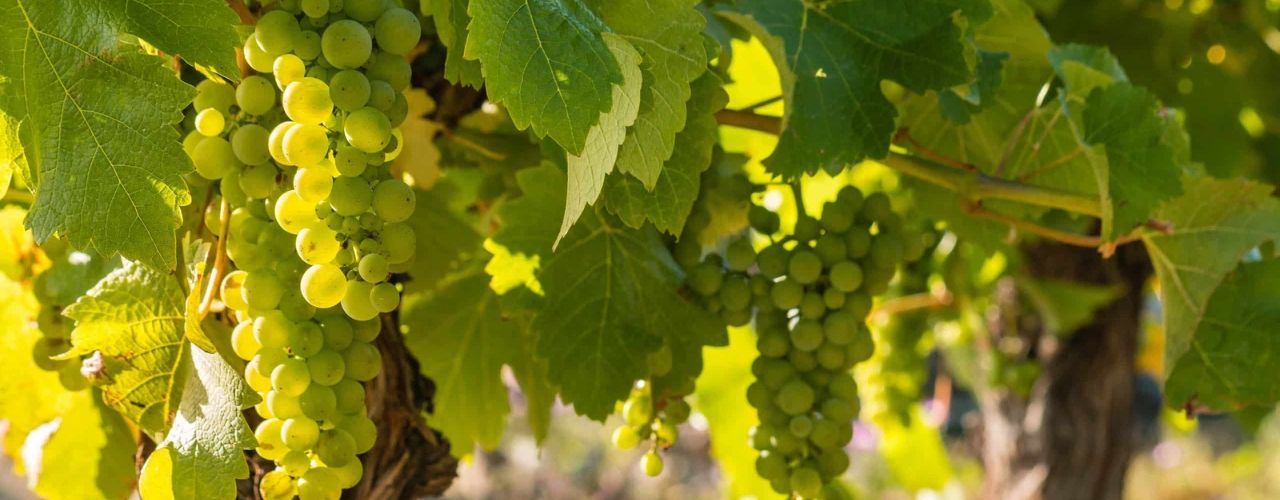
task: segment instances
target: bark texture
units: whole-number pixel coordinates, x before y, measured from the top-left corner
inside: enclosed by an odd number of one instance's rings
[[[1011,282],[997,287],[996,305],[987,319],[992,333],[991,349],[1017,350],[1022,357],[1039,361],[1044,370],[1027,398],[998,388],[981,391],[980,403],[983,417],[984,463],[987,470],[986,497],[1009,499],[1122,499],[1125,473],[1136,445],[1134,407],[1135,361],[1143,301],[1143,288],[1152,270],[1141,245],[1123,245],[1111,259],[1103,259],[1095,250],[1054,244],[1025,248],[1028,276],[1118,287],[1120,298],[1095,313],[1092,322],[1062,339],[1045,333],[1033,309],[1023,302]]]

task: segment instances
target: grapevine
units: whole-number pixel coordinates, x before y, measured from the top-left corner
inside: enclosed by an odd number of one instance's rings
[[[338,3],[304,1],[265,12],[243,46],[244,58],[255,72],[234,86],[214,80],[201,81],[193,106],[193,128],[183,142],[201,177],[216,182],[222,203],[230,206],[229,221],[218,220],[220,211],[205,214],[208,228],[228,227],[226,249],[236,267],[220,283],[221,299],[238,320],[232,334],[233,351],[247,362],[244,378],[264,399],[255,409],[263,419],[255,430],[260,455],[275,462],[277,469],[263,477],[261,488],[264,498],[334,498],[360,481],[363,469],[357,456],[372,449],[378,431],[366,414],[364,386],[380,372],[381,352],[371,344],[382,328],[377,315],[397,309],[401,292],[390,276],[404,270],[414,256],[414,232],[404,222],[414,212],[414,190],[390,174],[386,166],[400,151],[398,126],[405,118],[409,66],[403,55],[416,44],[421,31],[416,16],[378,0]]]

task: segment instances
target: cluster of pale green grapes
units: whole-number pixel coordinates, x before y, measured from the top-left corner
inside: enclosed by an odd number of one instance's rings
[[[675,444],[678,438],[677,426],[687,421],[691,411],[689,404],[681,396],[661,397],[655,398],[651,390],[652,384],[647,381],[638,381],[621,409],[625,421],[612,435],[613,444],[623,450],[635,448],[643,441],[648,441],[648,449],[641,461],[641,467],[647,476],[657,476],[663,471],[664,463],[659,450],[666,449]]]
[[[693,266],[677,246],[677,257],[688,270],[688,286],[731,325],[745,325],[754,318],[760,355],[751,368],[757,379],[748,389],[747,400],[757,411],[761,424],[752,431],[751,445],[760,451],[756,470],[779,493],[815,499],[825,485],[846,470],[850,462],[843,448],[852,439],[852,422],[859,410],[857,387],[849,369],[873,355],[874,344],[865,324],[874,296],[886,293],[900,263],[920,259],[926,244],[918,233],[905,229],[902,217],[892,211],[888,197],[881,192],[865,197],[857,188],[847,187],[823,208],[821,220],[800,213],[792,233],[757,252],[746,236],[728,243],[723,257],[712,253]],[[780,225],[776,214],[755,206],[748,213],[749,224],[760,234],[773,235]]]
[[[245,380],[265,398],[256,409],[264,420],[257,428],[258,454],[279,465],[261,479],[260,488],[263,498],[335,499],[363,477],[359,455],[372,448],[378,431],[366,412],[363,385],[381,371],[381,354],[372,343],[382,328],[378,315],[398,308],[401,291],[390,275],[407,270],[417,250],[414,230],[405,223],[416,207],[412,188],[390,174],[387,165],[401,150],[398,126],[407,116],[407,102],[401,92],[410,84],[410,66],[405,56],[418,42],[422,31],[416,15],[385,0],[283,0],[261,15],[243,47],[244,59],[257,74],[243,78],[236,87],[212,79],[199,83],[195,99],[193,129],[183,142],[201,177],[215,182],[221,201],[231,207],[226,221],[215,202],[205,214],[205,226],[215,235],[226,229],[226,251],[236,268],[220,283],[220,298],[238,322],[231,337],[235,353],[246,361]]]

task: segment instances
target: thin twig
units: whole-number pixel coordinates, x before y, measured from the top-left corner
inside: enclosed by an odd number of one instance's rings
[[[223,198],[220,208],[220,222],[218,238],[215,250],[213,267],[208,276],[209,277],[207,287],[198,310],[198,316],[201,321],[209,314],[215,296],[226,268],[227,260],[225,249],[229,231],[230,221],[230,204]]]
[[[969,172],[978,172],[978,168],[969,163],[948,157],[928,148],[914,139],[906,128],[899,128],[894,135],[893,142],[897,144],[901,144],[906,143],[914,150],[936,162],[962,170]]]
[[[1058,167],[1064,165],[1084,152],[1083,146],[1077,145],[1074,149],[1067,153],[1020,177],[1019,180],[1023,182],[1029,181],[1035,177]]]
[[[1099,237],[1093,236],[1080,235],[1043,226],[1021,219],[1009,216],[988,210],[979,204],[973,203],[965,207],[966,213],[971,216],[993,220],[1010,226],[1016,230],[1037,235],[1048,239],[1075,246],[1090,248],[1098,248],[1102,243]]]
[[[807,216],[803,200],[803,191],[799,181],[789,184],[794,197],[798,215],[801,216]]]
[[[1002,151],[1001,156],[996,169],[994,175],[999,176],[1003,175],[1009,159],[1020,140],[1037,109],[1030,109],[1022,118],[1008,139]]]
[[[238,15],[242,24],[247,25],[256,25],[256,19],[243,1],[244,0],[226,0],[226,2],[231,9]]]
[[[440,126],[439,129],[445,138],[459,145],[467,148],[493,161],[506,161],[507,155],[497,152],[456,133],[447,127]]]
[[[869,315],[879,320],[902,313],[926,309],[939,309],[951,305],[953,301],[953,295],[947,290],[943,288],[937,291],[926,292],[898,297],[884,301],[874,307]]]
[[[774,103],[782,100],[783,96],[780,95],[762,100],[755,103],[740,109],[743,111],[753,111],[757,109]]]

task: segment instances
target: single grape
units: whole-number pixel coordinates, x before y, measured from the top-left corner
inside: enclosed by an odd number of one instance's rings
[[[368,183],[361,178],[344,176],[335,179],[330,194],[329,201],[335,212],[344,216],[357,216],[363,214],[371,206],[373,198],[373,192]]]
[[[624,424],[617,428],[612,435],[612,441],[615,446],[620,449],[625,450],[633,448],[639,443],[640,439],[634,428],[629,425]]]
[[[274,460],[283,457],[289,450],[284,446],[284,442],[282,438],[282,431],[284,423],[281,419],[269,418],[262,421],[255,430],[255,436],[258,444],[257,452],[265,458]]]
[[[366,74],[372,80],[379,80],[387,82],[396,93],[388,109],[382,109],[389,112],[391,108],[396,106],[395,101],[404,99],[401,93],[408,88],[412,74],[412,70],[408,60],[401,56],[385,52],[374,53],[372,60],[366,67]]]
[[[295,244],[295,251],[303,261],[311,265],[330,264],[341,249],[341,244],[337,239],[337,233],[327,227],[323,221],[314,221],[299,232]],[[329,307],[333,306],[322,306],[312,303],[318,307]]]
[[[380,111],[387,111],[393,106],[399,93],[386,81],[379,79],[377,80],[370,80],[370,96],[368,106]]]
[[[372,39],[368,30],[358,22],[351,20],[339,20],[329,25],[323,33],[321,42],[322,52],[326,60],[335,67],[339,69],[353,69],[363,65],[370,57],[372,50]]]
[[[370,302],[377,311],[383,313],[387,313],[392,311],[399,305],[400,299],[400,293],[393,284],[384,282],[374,285],[370,292]]]
[[[775,244],[767,247],[762,250],[757,257],[757,265],[762,275],[769,279],[773,279],[781,276],[786,273],[788,258],[788,253],[781,245]]]
[[[821,275],[822,271],[822,263],[819,257],[812,251],[805,249],[797,249],[792,252],[788,262],[788,275],[790,279],[794,279],[798,283],[803,285],[815,283]]]
[[[270,132],[256,124],[243,124],[231,134],[231,144],[236,158],[241,162],[248,165],[256,165],[264,163],[270,159],[270,154],[268,145]]]
[[[662,473],[664,466],[661,456],[654,450],[650,450],[642,457],[641,465],[644,472],[647,476],[656,477]]]
[[[284,500],[293,498],[296,494],[296,482],[284,469],[277,469],[265,473],[262,478],[259,485],[259,490],[261,495],[264,500]]]
[[[224,113],[229,112],[232,105],[236,104],[236,90],[230,85],[219,81],[206,79],[200,82],[196,88],[197,93],[193,100],[193,106],[196,111],[202,111],[206,109],[215,109]]]
[[[764,207],[757,205],[752,205],[748,211],[748,219],[750,226],[758,232],[765,235],[770,235],[778,231],[780,224],[780,219],[778,215]]]
[[[274,418],[286,419],[300,416],[302,413],[298,398],[281,393],[280,391],[272,390],[267,393],[266,402],[270,412]]]
[[[363,73],[353,70],[343,70],[333,75],[329,82],[331,99],[338,108],[349,112],[357,110],[365,106],[369,101],[371,90],[370,82]]]
[[[313,381],[322,386],[331,386],[340,382],[346,374],[345,359],[337,352],[331,349],[324,349],[307,359],[306,363]]]
[[[379,254],[368,254],[361,259],[358,266],[358,271],[362,279],[371,283],[379,283],[385,280],[388,274],[388,266],[387,259],[383,256]]]
[[[321,319],[321,326],[325,336],[326,346],[331,349],[340,351],[346,349],[353,341],[355,334],[350,320],[344,316],[340,315],[332,315]]]
[[[309,386],[297,399],[301,414],[316,421],[328,421],[337,416],[337,404],[335,392],[328,387],[316,383]]]
[[[307,201],[296,190],[290,190],[281,195],[276,201],[274,213],[276,222],[284,229],[291,234],[297,234],[312,223],[317,222],[315,214],[315,203]]]
[[[810,216],[804,215],[798,215],[793,231],[793,236],[799,241],[803,243],[811,242],[817,239],[820,234],[821,229],[821,225],[818,220]]]
[[[774,284],[771,290],[771,299],[773,303],[777,308],[785,310],[794,308],[800,305],[804,296],[804,290],[802,285],[791,279],[787,279]]]
[[[337,410],[341,413],[345,415],[358,413],[363,411],[365,407],[365,391],[363,387],[360,383],[350,379],[343,379],[332,386],[336,399]],[[313,369],[313,381],[320,383]]]
[[[307,269],[301,280],[301,286],[302,294],[306,301],[317,308],[328,308],[340,304],[347,293],[348,283],[344,274],[338,267],[330,264],[316,264]]]
[[[381,152],[388,144],[391,134],[391,126],[385,114],[379,110],[369,107],[364,107],[350,113],[344,122],[343,131],[348,142],[357,149],[366,153],[374,153]]]
[[[311,167],[323,160],[328,153],[329,147],[329,140],[326,130],[318,125],[300,124],[290,128],[283,137],[282,148],[283,155],[290,165],[296,165],[302,167]]]
[[[341,489],[337,475],[328,467],[312,468],[297,481],[297,492],[300,500],[337,500],[341,494]]]
[[[286,395],[296,397],[301,395],[311,383],[311,378],[306,361],[299,358],[288,358],[272,371],[272,384],[273,390],[278,391]]]
[[[325,465],[341,467],[356,458],[354,438],[345,431],[336,428],[325,431],[321,436],[316,451],[317,456]]]
[[[806,466],[793,470],[789,480],[790,489],[803,498],[817,498],[822,487],[822,481],[817,471]]]
[[[257,34],[253,33],[248,36],[245,41],[242,52],[246,61],[253,70],[262,73],[269,73],[273,70],[274,56],[264,51],[257,42]]]
[[[853,341],[858,331],[858,320],[846,311],[834,311],[824,319],[823,328],[825,338],[834,345],[846,345]]]
[[[397,179],[389,179],[378,183],[374,188],[371,205],[375,213],[385,221],[391,223],[404,221],[413,213],[415,206],[415,195],[413,189],[403,182]]]
[[[205,179],[216,180],[221,178],[231,171],[237,168],[239,163],[229,142],[220,137],[205,137],[195,148],[195,154],[192,158],[197,173]]]
[[[824,331],[821,324],[817,321],[812,319],[803,319],[798,321],[791,331],[789,336],[792,344],[795,348],[801,351],[812,351],[816,349],[821,345],[824,338]]]
[[[723,284],[720,288],[718,296],[721,302],[727,310],[735,311],[748,309],[751,304],[752,294],[750,285],[747,278],[741,275],[731,275],[725,279]]]
[[[417,243],[416,236],[413,228],[404,223],[394,223],[385,225],[379,236],[387,255],[388,262],[393,265],[407,262],[412,259],[416,251]]]
[[[377,428],[373,421],[366,416],[363,412],[348,417],[339,422],[338,427],[348,432],[353,438],[356,444],[356,454],[362,454],[370,450],[375,443],[377,436]]]
[[[793,379],[781,387],[774,399],[774,403],[778,405],[780,409],[789,415],[797,415],[809,410],[814,402],[815,394],[814,389],[800,379]]]
[[[377,318],[365,321],[358,321],[354,322],[352,327],[353,335],[353,339],[361,342],[372,343],[377,337],[381,331],[382,324]]]
[[[351,488],[357,485],[360,481],[363,475],[363,467],[360,460],[352,460],[342,467],[330,467],[338,479],[340,487],[344,489]]]
[[[361,175],[367,167],[368,163],[365,153],[351,146],[344,141],[339,141],[334,156],[334,163],[336,168],[341,175],[349,177],[357,177]]]
[[[295,326],[290,332],[288,342],[286,347],[291,354],[306,358],[314,355],[320,351],[324,345],[324,336],[322,331],[318,325],[313,321],[305,320]]]
[[[246,360],[252,359],[262,347],[255,337],[253,330],[253,322],[247,321],[242,321],[233,329],[231,338],[233,350],[239,358]]]
[[[236,102],[242,111],[251,115],[260,116],[265,114],[273,109],[275,105],[275,90],[271,82],[262,76],[254,75],[243,78],[235,91]]]
[[[327,84],[317,78],[305,77],[288,85],[283,94],[282,103],[283,108],[291,120],[308,125],[320,125],[332,115],[334,104],[330,96],[330,90]]]
[[[299,168],[295,173],[293,179],[294,190],[305,200],[313,204],[323,201],[328,197],[332,189],[333,177],[319,168]]]
[[[225,129],[226,121],[222,112],[216,109],[208,108],[201,111],[196,115],[195,122],[195,127],[198,132],[205,136],[216,136],[222,133]]]
[[[277,87],[284,91],[290,84],[302,80],[305,76],[305,64],[299,56],[292,54],[284,54],[279,56],[274,60],[273,67],[273,73]]]
[[[259,18],[254,31],[257,46],[264,52],[273,56],[284,54],[293,48],[294,42],[301,33],[297,20],[291,13],[281,10],[274,10],[266,13]]]
[[[322,48],[321,37],[318,33],[308,30],[304,30],[295,42],[294,54],[306,61],[312,61],[321,55]],[[320,68],[318,65],[314,68]],[[339,2],[341,0],[334,0]]]
[[[690,271],[688,278],[689,286],[697,293],[704,296],[711,296],[717,293],[723,284],[724,274],[719,264],[712,261],[708,260],[703,262]]]
[[[380,371],[382,362],[380,353],[377,348],[370,344],[362,342],[354,342],[344,351],[343,356],[346,372],[346,376],[358,381],[365,382],[373,379]]]
[[[305,15],[311,18],[321,18],[325,16],[329,13],[330,5],[330,0],[301,0],[299,3],[300,8]]]
[[[249,272],[245,278],[241,290],[243,300],[250,308],[258,310],[268,310],[273,309],[278,305],[283,294],[283,285],[273,273],[261,271]]]
[[[387,9],[377,20],[374,30],[376,40],[380,48],[392,54],[404,55],[417,44],[421,35],[421,27],[416,15],[406,9],[398,8]]]

